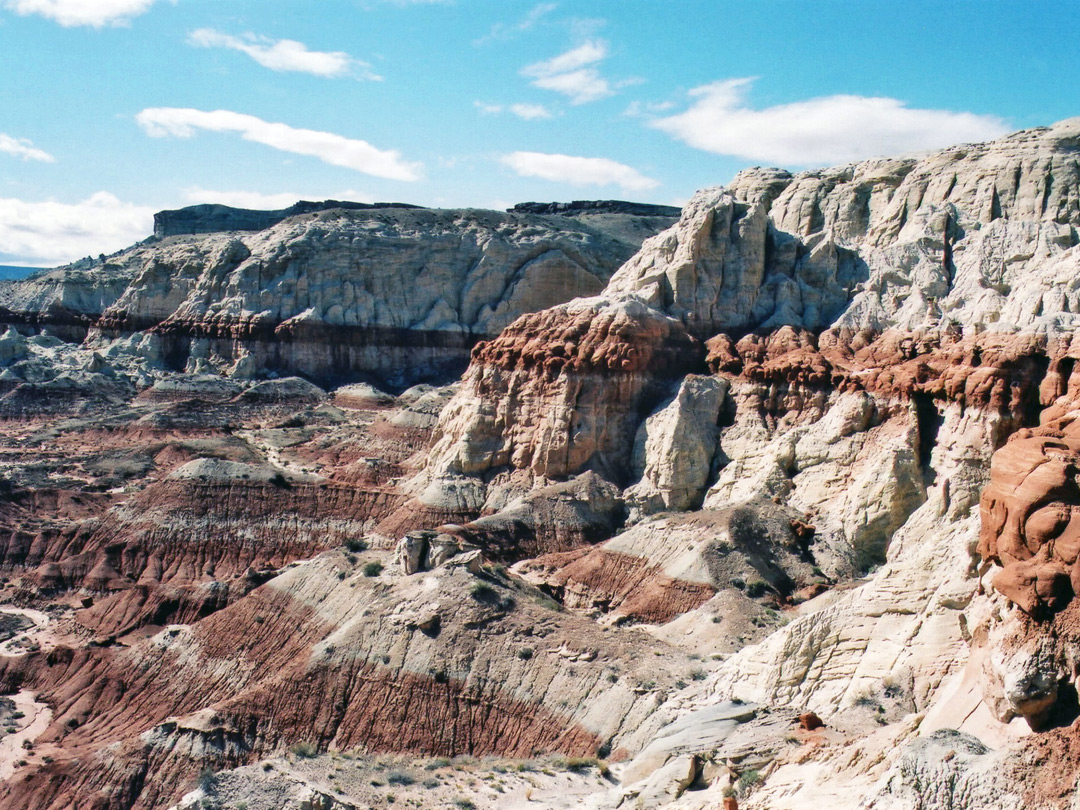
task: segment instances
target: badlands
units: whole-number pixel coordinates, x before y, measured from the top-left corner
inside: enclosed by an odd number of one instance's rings
[[[1080,118],[982,143],[801,173],[752,168],[678,209],[622,203],[523,204],[506,212],[310,202],[272,213],[203,206],[158,214],[156,235],[123,251],[0,286],[0,807],[45,810],[467,808],[963,810],[1080,808],[1080,420]]]

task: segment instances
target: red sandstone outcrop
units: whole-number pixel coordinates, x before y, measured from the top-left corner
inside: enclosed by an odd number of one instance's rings
[[[11,583],[0,600],[64,611],[64,635],[0,659],[0,685],[29,690],[54,714],[31,761],[3,788],[12,807],[157,807],[176,801],[203,767],[236,767],[303,741],[319,749],[530,755],[536,750],[589,755],[604,747],[639,759],[597,807],[668,801],[713,771],[702,764],[758,707],[704,718],[727,698],[790,708],[760,739],[727,748],[741,772],[766,774],[750,801],[761,806],[933,803],[959,785],[971,797],[1004,796],[987,746],[939,728],[1008,736],[1014,714],[1039,729],[1068,722],[1077,664],[1077,444],[1071,334],[1080,325],[1078,123],[1073,121],[984,144],[799,174],[757,169],[695,197],[677,225],[653,238],[610,279],[618,233],[566,222],[532,232],[529,217],[438,212],[308,214],[252,236],[171,237],[76,277],[0,295],[22,332],[0,336],[0,416],[4,421],[0,544]],[[262,379],[287,368],[329,384],[366,370],[408,379],[465,356],[479,337],[460,387],[393,396],[358,386],[330,393],[303,381]],[[541,591],[479,566],[439,566],[437,542],[407,576],[384,553],[411,529],[510,563]],[[812,747],[788,745],[793,716],[807,709],[829,725]],[[1011,601],[977,591],[979,562],[1000,565],[992,584]],[[1069,787],[1062,779],[1041,797],[1057,808]],[[696,671],[657,636],[700,656]],[[702,800],[721,801],[718,778],[702,786]],[[793,606],[839,580],[835,591]]]
[[[613,481],[625,481],[630,473],[630,456],[642,410],[649,410],[672,381],[701,366],[703,350],[680,324],[634,299],[621,300],[583,299],[561,307],[519,319],[496,340],[478,345],[460,391],[441,416],[439,435],[432,450],[429,477],[435,481],[421,499],[436,499],[440,479],[478,475],[501,468],[526,470],[538,477],[555,478],[593,470]]]
[[[57,756],[30,779],[16,779],[4,786],[4,801],[13,806],[139,808],[159,807],[191,785],[201,769],[236,766],[297,742],[342,749],[358,745],[374,750],[452,755],[464,753],[530,756],[547,750],[590,756],[605,742],[613,750],[626,743],[656,706],[651,691],[637,687],[647,679],[654,685],[669,678],[654,671],[652,650],[672,654],[644,637],[612,645],[590,621],[565,614],[555,617],[519,588],[499,580],[477,580],[461,569],[443,569],[436,575],[367,577],[339,551],[284,573],[235,604],[191,626],[172,626],[130,647],[64,648],[0,662],[0,680],[6,688],[31,688],[55,707],[53,721],[36,744],[57,747]],[[414,616],[429,610],[442,617],[435,631],[425,632]]]

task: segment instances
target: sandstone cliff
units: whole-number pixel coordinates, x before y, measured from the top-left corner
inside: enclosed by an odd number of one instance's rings
[[[130,346],[137,360],[163,369],[222,372],[243,378],[299,372],[312,380],[340,382],[367,373],[402,384],[462,366],[477,338],[495,335],[516,316],[601,290],[613,271],[636,251],[642,240],[671,223],[670,213],[626,214],[608,211],[578,219],[560,215],[368,206],[301,205],[281,212],[246,212],[230,209],[236,216],[206,217],[199,211],[163,212],[168,234],[119,253],[88,269],[65,269],[0,287],[0,321],[22,328],[42,328],[66,340],[88,340],[95,349]]]
[[[858,742],[865,756],[907,767],[884,752],[919,733],[953,725],[998,745],[1016,737],[1010,718],[1023,715],[1036,728],[1070,713],[1073,652],[1044,642],[1066,631],[1023,623],[1062,611],[1074,589],[1069,535],[1072,371],[1071,332],[1077,326],[1075,291],[1080,263],[1080,121],[1073,120],[984,144],[795,175],[763,169],[744,172],[727,188],[701,192],[688,204],[678,225],[647,241],[590,307],[613,312],[627,325],[596,346],[567,331],[576,313],[573,303],[512,324],[493,346],[528,344],[511,376],[483,345],[437,428],[434,451],[419,482],[422,501],[472,487],[475,510],[497,511],[506,491],[593,469],[624,485],[633,520],[664,509],[705,507],[714,510],[757,502],[778,518],[780,502],[804,529],[804,559],[829,582],[877,569],[864,586],[807,602],[783,629],[732,656],[683,711],[729,696],[766,705],[801,705],[854,732],[872,718],[889,728]],[[706,578],[668,556],[674,551],[636,539],[637,527],[589,553],[544,558],[528,570],[576,607],[692,629],[678,614],[707,616],[710,594],[747,583],[732,570]],[[576,367],[561,358],[633,355],[638,337],[669,321],[662,345],[683,334],[682,370],[645,368],[634,389],[610,400],[577,396]],[[837,792],[795,783],[807,769],[779,757],[777,775],[749,806],[800,807]],[[885,765],[842,772],[826,745],[813,766],[869,794]],[[721,396],[686,395],[684,372],[713,375]],[[1001,785],[985,775],[969,805],[988,808]],[[796,589],[762,580],[756,590],[785,602]],[[914,801],[898,780],[895,801]],[[978,502],[987,481],[980,540]],[[882,707],[879,718],[863,716],[870,703]],[[705,363],[690,346],[706,343]],[[905,712],[928,718],[912,725]]]
[[[0,610],[23,612],[0,660],[0,683],[36,715],[10,721],[27,754],[0,747],[7,803],[43,807],[186,807],[249,795],[259,808],[381,806],[391,801],[379,757],[502,756],[517,764],[435,763],[430,805],[648,807],[842,808],[1071,808],[1080,770],[1076,676],[1080,663],[1076,416],[1080,395],[1072,336],[1080,310],[1080,118],[981,144],[800,174],[757,168],[695,196],[667,231],[647,212],[571,206],[557,214],[381,210],[309,212],[256,232],[170,238],[137,247],[66,286],[63,273],[3,292],[14,329],[1,336],[0,546],[8,586],[0,590]],[[421,374],[468,356],[469,368],[452,386],[382,392],[368,382]],[[559,775],[531,758],[549,755],[586,758]],[[365,779],[345,779],[338,755],[349,754]],[[92,392],[73,406],[56,391]],[[78,341],[56,339],[63,318]]]

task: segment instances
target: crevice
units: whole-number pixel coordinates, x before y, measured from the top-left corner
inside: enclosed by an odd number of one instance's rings
[[[1023,392],[1020,404],[1020,427],[1030,428],[1039,426],[1041,414],[1043,409],[1040,396],[1040,388],[1049,370],[1050,360],[1046,355],[1039,354],[1028,357],[1031,366],[1030,381]]]
[[[1062,681],[1058,687],[1058,700],[1051,709],[1045,723],[1040,730],[1069,727],[1080,715],[1080,701],[1075,687],[1070,681]]]
[[[1053,175],[1048,172],[1045,177],[1043,192],[1041,203],[1041,214],[1045,215],[1049,207],[1049,202],[1054,180]]]
[[[946,214],[943,230],[943,249],[942,268],[947,280],[948,288],[952,290],[955,277],[955,266],[953,260],[953,256],[952,243],[950,239],[951,216]]]
[[[938,434],[943,423],[944,419],[932,395],[926,392],[919,391],[912,393],[912,400],[915,410],[918,439],[918,458],[923,471],[926,486],[933,485],[936,475],[931,466],[932,453],[937,441]]]
[[[955,187],[957,182],[957,175],[954,173],[951,178],[948,186],[945,192],[943,197],[943,201],[947,201]]]
[[[1075,359],[1067,356],[1062,358],[1057,362],[1058,384],[1058,392],[1057,396],[1062,396],[1068,393],[1069,389],[1069,385],[1075,365]]]

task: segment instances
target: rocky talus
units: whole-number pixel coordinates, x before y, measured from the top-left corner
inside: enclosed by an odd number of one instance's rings
[[[340,810],[372,806],[727,809],[988,810],[1005,806],[1073,810],[1080,771],[1080,559],[1074,515],[1080,507],[1080,370],[1080,118],[985,143],[796,174],[758,167],[696,195],[680,213],[614,201],[523,205],[508,213],[390,208],[300,211],[256,230],[163,236],[98,263],[53,272],[0,292],[7,332],[0,336],[0,637],[0,728],[0,806],[97,809],[228,807]]]

